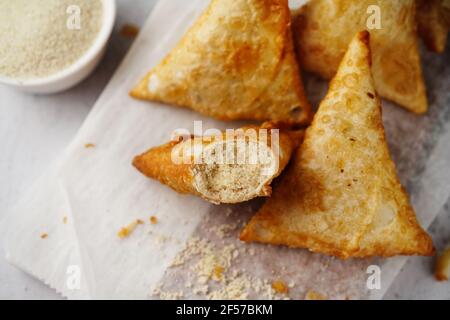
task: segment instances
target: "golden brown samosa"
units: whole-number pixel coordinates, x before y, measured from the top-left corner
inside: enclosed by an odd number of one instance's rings
[[[236,203],[246,201],[255,197],[271,195],[271,189],[270,185],[273,179],[278,176],[287,164],[293,151],[301,142],[303,134],[301,130],[295,131],[281,130],[275,131],[276,127],[275,123],[265,123],[261,126],[248,126],[235,131],[225,132],[212,136],[196,137],[175,141],[153,148],[134,158],[133,165],[141,172],[147,176],[158,180],[180,193],[185,193],[197,195],[213,203]]]
[[[450,27],[450,2],[446,3],[442,0],[417,0],[417,17],[419,32],[429,50],[439,53],[443,53],[445,49],[448,34]]]
[[[321,103],[310,127],[306,130],[304,141],[274,191],[272,196],[242,231],[240,240],[284,245],[303,248],[343,258],[354,257],[408,255],[429,255],[433,253],[432,241],[418,224],[413,210],[396,174],[395,166],[389,155],[381,117],[381,103],[375,89],[370,67],[369,33],[364,31],[357,34],[351,43],[325,98]]]
[[[135,98],[157,101],[193,109],[204,114],[225,120],[243,119],[266,120],[273,120],[299,124],[309,123],[311,115],[310,107],[305,96],[297,62],[295,56],[290,25],[290,12],[286,0],[213,0],[207,9],[164,60],[148,73],[145,77],[130,93]]]
[[[411,111],[420,114],[427,111],[427,101],[418,48],[418,38],[416,29],[415,6],[415,0],[358,0],[312,0],[305,5],[295,15],[293,28],[299,57],[303,69],[319,74],[324,79],[331,79],[335,74],[355,31],[371,28],[373,72],[376,88],[381,96],[393,101]]]

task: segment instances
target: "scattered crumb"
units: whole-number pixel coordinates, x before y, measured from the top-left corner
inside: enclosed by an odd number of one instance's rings
[[[197,276],[199,278],[203,280],[202,282],[206,282],[210,279],[212,279],[219,282],[223,280],[222,278],[215,278],[215,270],[216,266],[220,266],[223,270],[221,271],[223,272],[228,269],[231,265],[233,258],[232,252],[236,249],[234,245],[229,245],[224,247],[220,250],[215,250],[211,243],[208,243],[207,246],[201,249],[201,254],[200,259],[197,264],[193,268],[193,270]]]
[[[63,223],[66,224],[67,224],[68,219],[67,216],[64,216],[63,219]]]
[[[122,227],[117,234],[119,238],[123,239],[123,238],[127,237],[133,232],[137,225],[142,224],[143,224],[143,221],[139,219],[137,219],[125,227]]]
[[[256,278],[246,274],[241,270],[235,268],[234,261],[239,255],[238,248],[233,244],[223,245],[218,247],[208,240],[203,238],[194,237],[189,239],[184,249],[176,256],[171,265],[172,268],[183,268],[183,272],[189,276],[184,288],[190,289],[191,294],[197,295],[203,298],[212,299],[248,299],[251,294],[255,294],[266,299],[288,299],[287,294],[280,295],[271,285],[269,281]],[[287,292],[287,287],[283,290]]]
[[[121,29],[120,34],[125,37],[128,38],[134,38],[138,35],[139,31],[139,27],[136,26],[132,24],[124,24]]]
[[[224,268],[222,266],[218,265],[217,264],[214,268],[213,273],[213,278],[217,279],[217,281],[223,280],[222,279],[222,275],[224,271]]]
[[[46,233],[42,233],[40,236],[41,239],[46,239],[48,236],[48,234]]]
[[[197,295],[203,295],[203,296],[207,295],[209,290],[209,286],[207,284],[203,284],[205,285],[197,286],[193,289],[193,293]]]
[[[450,247],[449,247],[438,257],[435,269],[435,276],[438,281],[447,281],[448,279],[449,272],[450,266]]]
[[[310,290],[306,293],[305,300],[327,300],[327,298],[326,296],[312,290]]]
[[[222,239],[230,235],[230,233],[236,230],[238,226],[238,224],[236,223],[232,223],[228,224],[223,224],[216,226],[211,227],[209,230],[215,234],[218,237]]]
[[[272,287],[277,293],[286,294],[288,293],[289,289],[285,282],[281,280],[277,280],[273,282],[272,283]]]
[[[267,279],[262,280],[260,279],[256,279],[252,284],[255,291],[260,294],[264,294],[266,298],[271,300],[275,299],[275,296],[276,292],[269,283]]]
[[[149,218],[151,224],[157,224],[158,222],[158,220],[156,216],[151,216],[150,219]]]
[[[160,299],[165,300],[177,300],[182,299],[184,295],[183,292],[179,291],[173,292],[163,291],[160,286],[155,286],[152,291],[152,293],[154,296],[158,296]]]
[[[212,300],[242,300],[248,298],[248,289],[251,285],[251,282],[247,279],[243,277],[238,277],[232,279],[223,287],[218,290],[211,292],[207,297]]]
[[[91,143],[86,143],[85,146],[85,148],[94,148],[95,146],[95,144]]]
[[[184,249],[180,252],[175,257],[170,266],[170,267],[174,267],[183,265],[189,258],[195,255],[200,253],[201,247],[205,244],[206,246],[207,241],[196,237],[192,237],[194,238],[189,239]]]

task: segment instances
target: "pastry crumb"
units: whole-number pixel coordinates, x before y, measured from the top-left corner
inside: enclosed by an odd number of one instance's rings
[[[229,223],[231,224],[223,224],[216,226],[211,227],[209,230],[212,232],[218,237],[222,239],[231,235],[231,233],[237,229],[238,225],[239,224],[233,223]]]
[[[162,290],[161,286],[155,286],[152,291],[152,293],[154,296],[158,296],[160,299],[165,300],[178,300],[183,299],[184,294],[180,291],[172,292]]]
[[[133,232],[137,225],[145,223],[142,220],[138,219],[135,220],[128,225],[124,227],[121,228],[118,233],[117,232],[118,237],[122,239],[127,237]]]
[[[46,233],[42,233],[40,236],[41,239],[46,239],[48,236],[48,234]]]
[[[435,278],[439,281],[447,281],[448,279],[449,272],[450,266],[450,247],[449,247],[438,257],[435,269]]]
[[[63,219],[63,224],[67,224],[68,219],[67,216],[64,216]]]
[[[327,298],[326,296],[312,290],[310,290],[306,293],[305,300],[327,300]]]
[[[271,286],[277,293],[286,294],[288,293],[289,289],[285,282],[281,280],[275,280],[277,281],[273,281]]]
[[[157,224],[158,222],[158,220],[156,216],[151,216],[150,219],[149,218],[151,224]]]
[[[214,272],[213,277],[218,280],[220,281],[222,279],[222,275],[224,271],[224,268],[222,266],[218,265],[216,265],[213,272]]]
[[[94,148],[95,146],[95,144],[91,143],[86,143],[85,146],[85,148],[89,149],[90,148]]]
[[[139,27],[136,26],[132,24],[124,24],[121,29],[120,34],[124,37],[133,39],[134,38],[138,35],[139,31]]]
[[[190,291],[186,293],[188,296],[195,295],[203,299],[224,299],[228,300],[241,299],[248,299],[256,294],[266,299],[290,299],[286,294],[281,294],[272,287],[270,282],[266,279],[262,279],[246,274],[245,270],[238,269],[235,262],[239,255],[239,248],[234,244],[230,244],[216,245],[208,239],[197,237],[193,237],[188,240],[185,248],[174,258],[171,264],[171,268],[182,268],[188,271],[189,276],[183,289]],[[280,291],[286,291],[287,287],[284,283],[286,289]]]

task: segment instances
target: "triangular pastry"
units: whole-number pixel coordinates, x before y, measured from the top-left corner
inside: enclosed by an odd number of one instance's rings
[[[429,255],[433,253],[432,241],[418,224],[413,210],[396,174],[395,166],[389,155],[381,115],[381,102],[375,90],[370,68],[369,32],[359,32],[351,43],[326,96],[320,105],[311,125],[306,131],[303,143],[275,188],[272,196],[242,231],[240,240],[284,245],[303,248],[343,258],[356,257],[405,255]]]
[[[305,95],[295,55],[290,26],[290,15],[287,0],[213,0],[207,9],[184,36],[178,44],[130,93],[135,98],[157,101],[193,109],[206,115],[225,120],[244,119],[283,121],[289,123],[301,124],[310,122],[311,111]]]
[[[134,158],[133,165],[141,172],[147,176],[158,180],[180,193],[187,193],[199,196],[213,203],[236,203],[246,201],[259,196],[269,196],[271,192],[270,184],[274,178],[278,176],[287,164],[294,150],[302,140],[303,131],[293,131],[279,130],[271,123],[265,123],[261,126],[248,126],[235,131],[218,133],[212,136],[192,137],[175,141],[153,148]]]
[[[443,53],[445,49],[447,39],[447,35],[450,29],[450,1],[438,0],[417,0],[417,16],[419,32],[429,50],[439,53]]]
[[[427,111],[427,101],[418,48],[418,38],[416,30],[415,5],[415,0],[400,0],[396,1],[388,0],[311,0],[295,14],[293,27],[299,58],[304,69],[318,74],[325,79],[331,79],[336,72],[340,62],[356,30],[363,30],[370,27],[373,65],[372,71],[377,91],[381,96],[393,101],[411,111],[419,114]]]

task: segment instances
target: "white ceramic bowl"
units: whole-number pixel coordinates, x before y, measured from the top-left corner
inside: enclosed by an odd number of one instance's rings
[[[19,90],[31,93],[46,94],[60,92],[74,86],[83,80],[93,71],[100,61],[104,54],[109,39],[114,26],[116,15],[116,4],[115,0],[101,0],[103,5],[102,25],[100,31],[92,45],[84,55],[73,64],[67,68],[50,76],[41,78],[35,78],[28,80],[20,79],[16,79],[9,77],[0,76],[0,83],[8,85]]]

